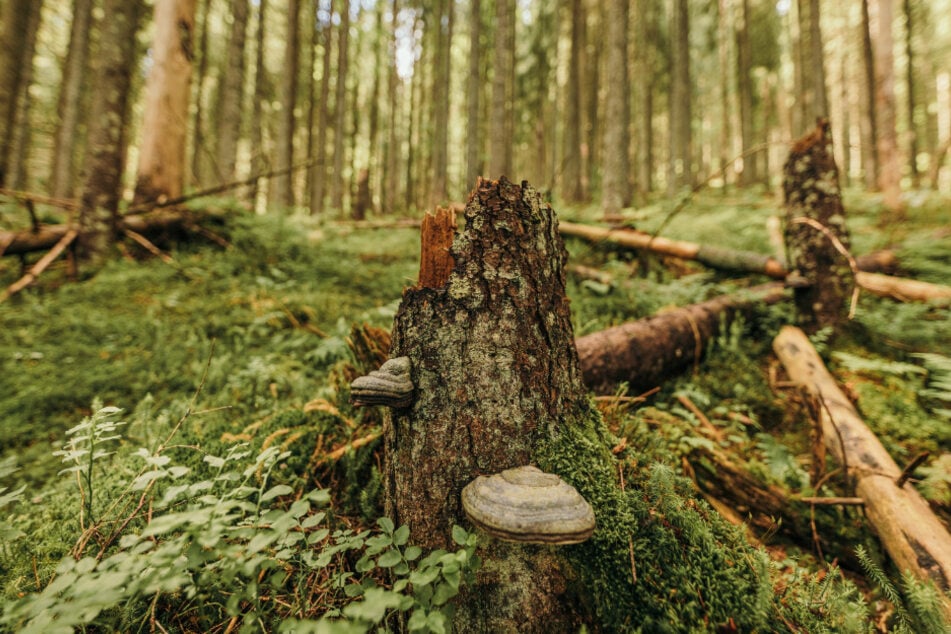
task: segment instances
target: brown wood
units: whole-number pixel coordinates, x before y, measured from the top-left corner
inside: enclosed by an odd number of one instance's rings
[[[457,226],[454,212],[437,206],[435,214],[426,213],[422,223],[421,232],[421,250],[419,279],[417,288],[441,288],[445,286],[453,269],[454,261],[450,251],[454,239]]]
[[[845,303],[855,285],[848,252],[849,240],[839,186],[838,170],[832,154],[832,137],[829,122],[820,118],[814,130],[797,141],[793,146],[784,167],[783,189],[786,212],[786,245],[790,269],[811,283],[796,289],[794,294],[799,324],[809,332],[814,332],[824,327],[836,325],[845,318]]]
[[[896,480],[902,472],[877,438],[865,424],[850,401],[837,385],[803,331],[791,326],[785,326],[774,341],[773,347],[792,380],[821,402],[820,415],[827,449],[841,462],[855,483],[855,494],[864,500],[866,516],[878,534],[887,552],[900,570],[910,570],[919,578],[932,581],[945,593],[951,586],[951,537],[946,526],[932,512],[927,502],[915,489],[897,486]],[[951,617],[951,603],[945,597],[942,604],[946,617]]]
[[[409,356],[416,398],[410,407],[394,410],[384,423],[386,512],[396,523],[409,525],[415,543],[427,548],[449,548],[452,524],[468,525],[461,510],[460,491],[477,476],[532,463],[543,443],[568,426],[589,422],[597,411],[590,407],[575,351],[563,268],[567,257],[553,212],[532,187],[503,180],[481,182],[464,209],[465,222],[451,245],[452,272],[440,287],[425,284],[405,290],[394,324],[390,357]],[[581,589],[568,583],[559,555],[548,549],[490,541],[479,551],[485,562],[474,585],[457,607],[454,630],[470,632],[575,632],[582,625],[579,607],[567,597]]]
[[[34,264],[26,274],[19,280],[8,287],[0,298],[0,304],[10,297],[33,283],[37,278],[79,235],[77,229],[70,229],[53,247],[50,251]]]
[[[951,300],[951,287],[912,279],[889,276],[884,274],[859,271],[856,275],[856,281],[860,287],[879,296],[883,296],[906,302],[911,301],[917,301],[921,302]]]
[[[776,302],[786,297],[781,284],[771,283],[728,295],[720,296],[704,302],[664,312],[648,318],[614,327],[578,338],[576,344],[585,383],[589,388],[599,393],[613,393],[621,382],[627,382],[631,393],[638,393],[658,385],[666,378],[699,362],[703,351],[710,339],[720,331],[721,324],[759,302]]]

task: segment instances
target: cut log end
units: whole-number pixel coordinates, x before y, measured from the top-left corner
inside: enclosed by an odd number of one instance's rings
[[[423,220],[421,230],[421,250],[419,280],[416,288],[442,288],[446,286],[454,266],[454,260],[450,252],[455,235],[457,226],[455,212],[452,208],[448,209],[437,207],[435,214],[427,213]]]

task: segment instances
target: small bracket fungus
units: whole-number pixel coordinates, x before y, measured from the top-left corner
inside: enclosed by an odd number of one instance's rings
[[[359,377],[351,383],[351,402],[358,407],[363,406],[384,405],[392,407],[406,407],[412,403],[414,387],[410,375],[410,358],[405,356],[389,359],[378,368],[365,376]]]
[[[474,525],[490,535],[508,541],[543,544],[573,544],[585,541],[592,535],[595,527],[595,518],[592,508],[576,489],[556,475],[545,473],[531,465],[507,470],[492,476],[479,476],[462,490],[462,507]]]

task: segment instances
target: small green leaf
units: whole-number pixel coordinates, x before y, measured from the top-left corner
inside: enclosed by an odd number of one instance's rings
[[[420,547],[413,545],[406,547],[404,554],[404,558],[408,561],[414,561],[421,555],[422,551]]]
[[[287,485],[276,485],[267,491],[261,496],[260,501],[265,502],[279,496],[287,495],[293,492],[293,488]]]
[[[382,554],[377,561],[377,566],[384,568],[390,568],[396,565],[402,561],[402,555],[396,550],[389,550]]]
[[[388,535],[392,534],[394,530],[394,524],[392,520],[386,517],[382,517],[377,520],[378,526]]]
[[[415,609],[407,622],[407,627],[410,632],[416,632],[428,629],[427,618],[427,613],[425,609]]]
[[[446,615],[439,611],[434,611],[429,613],[427,620],[427,626],[432,634],[445,634],[448,630],[448,625]]]
[[[428,568],[424,570],[417,570],[410,574],[409,580],[415,587],[426,586],[432,583],[439,575],[439,568]]]
[[[458,594],[458,589],[447,584],[441,584],[436,587],[433,599],[433,605],[440,606],[446,603],[450,599]]]
[[[461,546],[465,545],[468,538],[468,533],[461,527],[457,525],[453,525],[452,530],[452,538],[455,543]]]
[[[358,573],[362,573],[367,572],[373,569],[375,565],[374,561],[368,556],[365,556],[359,559],[355,565],[355,569]]]
[[[409,527],[405,525],[403,525],[396,530],[393,535],[393,543],[398,546],[402,546],[407,543],[410,534]]]
[[[302,529],[309,529],[314,527],[320,523],[325,517],[325,513],[321,512],[309,516],[302,521],[300,525]]]
[[[312,533],[308,536],[307,541],[308,545],[312,545],[327,538],[329,534],[329,529],[323,528]]]

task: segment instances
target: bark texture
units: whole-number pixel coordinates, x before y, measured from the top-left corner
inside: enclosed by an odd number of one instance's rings
[[[20,90],[24,68],[23,51],[25,50],[29,22],[35,0],[7,0],[3,5],[0,14],[0,73],[0,186],[6,185],[5,170],[10,149],[17,100]]]
[[[284,54],[284,65],[282,70],[280,122],[276,141],[277,161],[278,168],[288,168],[293,165],[294,143],[294,136],[296,124],[295,109],[297,102],[297,79],[299,64],[299,26],[300,0],[290,0],[287,4],[287,18]],[[273,180],[274,189],[272,198],[275,203],[283,207],[290,207],[294,205],[293,179],[291,172],[282,174]]]
[[[860,417],[850,401],[838,387],[804,333],[795,327],[785,326],[772,345],[792,380],[821,402],[821,421],[826,447],[842,464],[855,483],[855,493],[865,501],[865,509],[869,522],[873,525],[889,555],[900,570],[911,570],[918,578],[933,581],[943,593],[951,589],[951,532],[932,512],[927,501],[910,486],[898,486],[896,481],[902,471]],[[951,603],[945,596],[942,605],[946,617],[951,617]]]
[[[782,285],[773,283],[761,286],[739,293],[720,296],[704,302],[684,307],[580,337],[576,341],[584,382],[592,390],[599,393],[613,393],[621,382],[627,382],[631,393],[636,394],[661,384],[663,380],[699,362],[708,341],[719,333],[721,324],[759,302],[772,302],[781,300],[784,296]]]
[[[218,181],[223,183],[232,181],[235,175],[238,141],[240,137],[244,96],[245,64],[245,46],[250,10],[249,0],[232,0],[230,4],[231,8],[232,20],[228,43],[227,53],[221,78],[218,114],[216,118],[216,164]]]
[[[494,48],[489,144],[488,175],[494,178],[503,175],[513,178],[513,149],[514,113],[513,94],[515,69],[514,64],[516,8],[514,0],[496,0],[496,26]]]
[[[784,194],[786,209],[786,249],[791,267],[811,283],[808,287],[796,288],[795,299],[800,325],[811,333],[824,327],[834,326],[843,319],[845,302],[855,284],[848,260],[838,249],[833,238],[845,249],[849,249],[849,236],[845,222],[845,213],[841,200],[838,171],[832,152],[832,137],[828,120],[820,119],[815,130],[795,143],[784,167]]]
[[[195,0],[158,0],[155,5],[155,34],[153,52],[153,65],[147,81],[144,119],[135,193],[135,202],[154,201],[181,196],[184,183],[185,159],[189,89],[194,55],[193,46]]]
[[[612,0],[607,4],[606,49],[604,135],[604,158],[602,192],[602,206],[605,217],[616,216],[630,201],[629,177],[630,173],[629,147],[630,97],[628,67],[628,0]]]
[[[560,429],[591,415],[573,341],[564,273],[566,255],[553,211],[528,184],[516,185],[503,178],[499,181],[481,181],[464,210],[465,228],[456,234],[450,253],[454,263],[447,282],[440,288],[418,287],[406,290],[394,324],[391,357],[409,356],[417,400],[408,408],[396,410],[385,428],[387,513],[399,524],[407,524],[419,545],[430,548],[449,547],[452,524],[465,522],[460,501],[460,490],[480,474],[493,474],[508,468],[530,464],[541,443],[556,436]],[[577,631],[580,616],[564,595],[569,590],[563,565],[550,549],[493,543],[482,554],[486,563],[472,591],[460,604],[455,626],[461,631]]]

